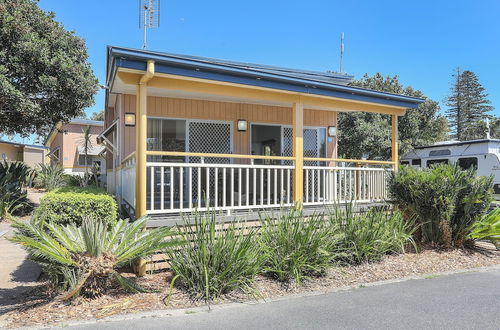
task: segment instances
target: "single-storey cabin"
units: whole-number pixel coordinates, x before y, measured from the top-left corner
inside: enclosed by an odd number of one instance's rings
[[[348,86],[354,77],[345,74],[318,72],[119,47],[109,46],[107,57],[107,86],[104,130],[98,140],[106,146],[108,189],[132,216],[152,215],[151,225],[171,224],[182,214],[210,209],[231,213],[254,214],[258,211],[269,210],[300,203],[306,209],[355,199],[359,202],[382,201],[386,196],[385,181],[387,172],[397,165],[397,117],[421,103],[422,99]],[[337,159],[337,114],[344,111],[365,111],[392,115],[392,160],[385,161]]]
[[[0,161],[11,162],[15,162],[19,161],[23,162],[31,168],[36,168],[41,164],[45,164],[47,149],[49,148],[40,145],[36,145],[13,142],[0,140]]]

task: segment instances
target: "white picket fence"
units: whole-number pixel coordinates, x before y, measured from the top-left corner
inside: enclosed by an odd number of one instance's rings
[[[122,169],[120,170],[121,182],[121,196],[130,206],[135,206],[135,197],[136,175],[136,165],[135,158],[133,157],[124,162]]]

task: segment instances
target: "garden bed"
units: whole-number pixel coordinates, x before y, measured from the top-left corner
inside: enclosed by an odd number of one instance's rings
[[[93,300],[80,297],[69,303],[54,299],[54,293],[48,290],[46,283],[42,283],[19,298],[18,307],[0,317],[0,326],[14,327],[44,325],[49,325],[71,320],[99,319],[114,315],[164,309],[171,309],[204,306],[204,301],[192,301],[187,293],[181,289],[175,288],[168,306],[163,301],[169,291],[166,284],[170,281],[171,273],[163,272],[136,279],[138,283],[146,288],[160,290],[156,293],[127,294],[119,286],[108,290],[105,295]],[[343,287],[356,286],[372,282],[457,270],[469,269],[500,264],[500,252],[489,245],[481,245],[483,249],[475,250],[456,249],[452,250],[425,250],[418,254],[410,253],[385,257],[381,262],[354,266],[330,268],[325,277],[313,278],[300,285],[285,286],[273,280],[263,276],[258,277],[255,286],[260,295],[257,300],[262,301],[269,298],[307,292],[321,292]],[[249,301],[253,299],[240,292],[234,292],[220,299],[212,304]],[[134,277],[131,273],[126,275]]]

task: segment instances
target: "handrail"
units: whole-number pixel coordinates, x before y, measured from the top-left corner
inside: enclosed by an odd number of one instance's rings
[[[387,161],[367,160],[349,159],[329,158],[322,158],[304,157],[304,161],[318,161],[339,162],[346,162],[350,163],[367,164],[391,165],[393,165],[397,162],[391,161]]]
[[[207,153],[189,152],[184,152],[162,151],[147,151],[145,155],[168,156],[181,156],[192,157],[225,158],[229,158],[252,159],[275,160],[287,160],[294,161],[296,157],[276,156],[255,155],[233,154]]]
[[[136,151],[132,152],[123,159],[121,163],[123,164],[124,163],[130,159],[131,159],[135,156],[135,152]]]

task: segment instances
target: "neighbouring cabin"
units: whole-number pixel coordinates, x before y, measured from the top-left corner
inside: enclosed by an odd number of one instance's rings
[[[58,123],[48,136],[45,142],[45,146],[49,148],[48,156],[50,164],[59,165],[64,168],[65,173],[75,175],[82,175],[88,170],[93,167],[99,168],[100,174],[100,180],[104,185],[107,181],[106,176],[106,159],[102,154],[104,150],[104,146],[97,144],[97,136],[102,132],[104,123],[103,121],[99,121],[83,119],[73,119],[68,124]],[[90,126],[90,136],[91,144],[86,152],[83,139],[84,134],[83,131]]]
[[[31,168],[36,168],[41,164],[45,164],[46,160],[47,148],[43,146],[39,145],[33,145],[0,140],[0,161],[13,162],[19,161],[23,162]]]
[[[156,217],[149,224],[172,224],[184,213],[214,209],[230,214],[236,212],[248,214],[299,204],[307,208],[317,207],[354,200],[367,203],[383,201],[386,196],[386,174],[395,166],[397,158],[397,117],[424,100],[347,86],[353,77],[343,74],[314,72],[115,47],[108,47],[106,108],[104,130],[98,140],[106,146],[108,191],[116,195],[124,210],[135,216],[151,215]],[[390,161],[337,159],[337,114],[341,111],[367,111],[393,115],[393,157]]]

